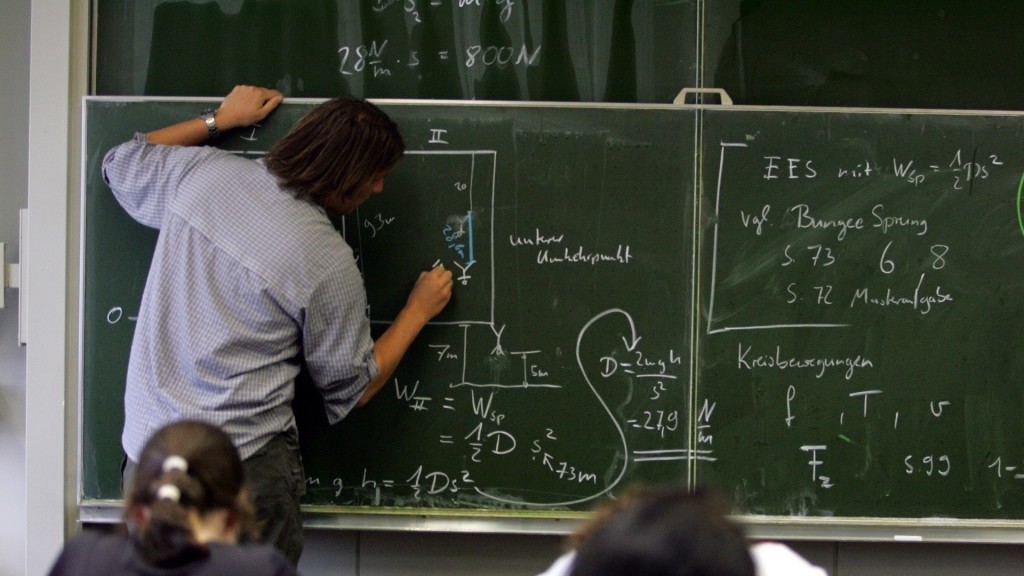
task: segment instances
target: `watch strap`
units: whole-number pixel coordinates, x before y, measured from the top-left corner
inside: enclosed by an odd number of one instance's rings
[[[208,131],[211,138],[216,137],[220,135],[216,122],[215,117],[216,110],[212,109],[207,109],[200,114],[200,118],[205,122]]]

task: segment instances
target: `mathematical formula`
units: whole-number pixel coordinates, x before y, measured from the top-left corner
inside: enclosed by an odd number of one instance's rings
[[[970,358],[948,353],[927,353],[937,339],[956,338],[946,327],[977,304],[979,287],[964,281],[962,266],[976,266],[981,225],[963,223],[963,212],[980,204],[985,216],[1007,208],[1018,193],[1019,170],[1014,174],[1003,152],[949,144],[946,149],[918,158],[904,152],[888,157],[874,149],[860,157],[821,145],[795,154],[780,154],[758,138],[721,142],[719,179],[707,197],[712,210],[708,243],[709,291],[702,313],[715,367],[702,373],[704,381],[724,380],[754,387],[755,408],[777,443],[770,454],[794,469],[803,468],[811,493],[793,488],[788,513],[805,514],[807,494],[855,493],[867,478],[884,478],[896,491],[923,481],[953,485],[972,473],[992,483],[1024,480],[1022,464],[1004,453],[965,452],[960,444],[975,408],[969,400],[973,381],[952,374],[975,374]],[[756,476],[755,470],[724,461],[720,453],[718,459],[732,474]],[[888,332],[908,335],[889,338]]]

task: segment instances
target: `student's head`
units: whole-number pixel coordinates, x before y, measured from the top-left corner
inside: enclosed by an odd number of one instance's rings
[[[705,491],[690,493],[684,488],[654,488],[634,495],[627,505],[614,509],[578,547],[570,576],[754,576],[754,566],[747,547],[747,542],[739,527],[727,518],[711,494]]]
[[[349,213],[374,192],[382,191],[384,177],[404,154],[404,142],[396,124],[379,108],[365,100],[344,97],[330,100],[307,113],[286,136],[272,146],[266,156],[266,164],[269,170],[279,178],[282,186],[300,197],[338,213]]]
[[[234,542],[240,533],[253,535],[253,510],[246,487],[242,462],[229,437],[217,427],[202,422],[182,421],[160,428],[145,445],[126,497],[125,515],[128,523],[134,525],[136,538],[141,542],[145,557],[150,563],[158,565],[203,553],[207,542]]]

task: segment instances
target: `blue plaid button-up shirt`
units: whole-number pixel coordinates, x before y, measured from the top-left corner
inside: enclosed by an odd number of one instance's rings
[[[185,417],[218,424],[231,436],[244,459],[250,456],[278,433],[296,426],[291,408],[295,378],[303,361],[322,396],[332,424],[347,415],[377,373],[363,283],[351,250],[331,224],[324,210],[279,188],[277,179],[259,162],[210,147],[163,146],[147,143],[142,134],[108,152],[103,163],[104,178],[125,210],[137,221],[160,231],[140,310],[132,347],[125,396],[125,425],[121,442],[128,456],[138,462],[144,442],[162,425]]]

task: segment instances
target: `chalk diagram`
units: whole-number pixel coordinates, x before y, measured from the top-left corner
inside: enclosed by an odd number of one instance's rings
[[[718,285],[719,230],[722,225],[723,178],[727,152],[735,150],[742,150],[748,148],[747,143],[721,142],[713,211],[713,218],[715,223],[713,228],[710,279],[709,302],[707,310],[707,334],[737,331],[766,330],[797,328],[846,328],[849,324],[837,323],[790,323],[782,322],[771,324],[753,324],[738,323],[730,324],[729,313],[716,317],[715,303]]]
[[[440,264],[453,272],[453,278],[463,296],[457,306],[448,308],[430,322],[435,325],[494,325],[494,247],[493,230],[496,152],[488,150],[464,151],[428,151],[410,150],[385,184],[388,189],[416,189],[430,192],[412,198],[407,194],[381,194],[372,198],[358,208],[357,253],[367,286],[370,321],[377,324],[389,324],[404,304],[406,294],[395,290],[395,285],[416,277],[419,272]],[[430,254],[429,262],[423,255]]]
[[[431,322],[430,350],[442,357],[451,353],[460,370],[448,369],[442,382],[420,373],[415,383],[394,384],[394,397],[416,413],[430,413],[432,420],[452,423],[438,434],[438,443],[461,453],[462,469],[434,470],[427,465],[378,481],[385,487],[411,486],[417,495],[444,497],[466,490],[480,499],[515,507],[565,507],[600,498],[619,486],[633,463],[691,460],[693,451],[687,448],[631,451],[627,427],[659,429],[663,440],[677,430],[685,436],[687,424],[675,413],[656,424],[625,418],[608,403],[601,391],[616,387],[632,390],[633,382],[655,379],[673,384],[676,377],[663,362],[657,370],[632,360],[643,354],[642,335],[629,312],[616,308],[600,311],[579,328],[575,343],[576,376],[568,383],[529,368],[533,358],[548,351],[509,349],[503,342],[505,327],[495,315],[495,204],[497,153],[492,150],[448,150],[440,151],[409,151],[386,185],[394,190],[409,186],[427,197],[408,198],[408,194],[377,195],[358,210],[358,259],[366,282],[371,323],[388,324],[404,303],[405,294],[395,290],[395,284],[439,263],[452,270],[458,300]],[[597,463],[573,456],[558,456],[543,443],[555,439],[551,429],[536,431],[537,423],[499,413],[498,402],[529,403],[527,396],[585,386],[586,402],[571,407],[575,417],[584,417],[588,428],[600,430],[603,438],[614,438]],[[538,496],[537,491],[518,492],[514,481],[495,490],[476,483],[476,473],[499,459],[513,459],[517,465],[566,488]],[[487,340],[491,356],[500,356],[521,367],[522,378],[511,382],[474,379],[467,372],[471,346]],[[589,431],[564,429],[579,444],[587,445]],[[470,426],[466,428],[467,405],[471,407]]]

